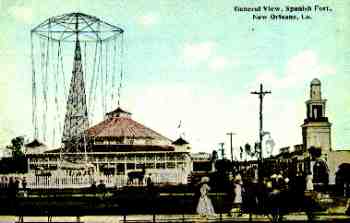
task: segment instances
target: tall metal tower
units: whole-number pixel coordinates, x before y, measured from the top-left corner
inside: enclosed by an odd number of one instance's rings
[[[70,88],[67,102],[66,111],[64,122],[62,142],[66,143],[73,140],[77,140],[82,138],[84,131],[88,128],[89,124],[85,89],[82,61],[81,51],[79,38],[78,31],[76,33],[76,44],[74,54],[74,58],[72,76],[70,84]],[[78,19],[76,25],[76,31],[79,30],[78,25]]]

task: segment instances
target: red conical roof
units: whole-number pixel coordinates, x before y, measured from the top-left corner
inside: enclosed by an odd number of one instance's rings
[[[147,127],[135,121],[131,117],[131,113],[125,111],[120,108],[118,108],[112,112],[107,113],[105,120],[96,125],[91,127],[87,131],[88,136],[92,137],[96,139],[122,138],[139,139],[148,139],[155,140],[159,142],[168,142],[164,144],[170,144],[171,140],[166,137]],[[123,115],[119,113],[125,114]]]

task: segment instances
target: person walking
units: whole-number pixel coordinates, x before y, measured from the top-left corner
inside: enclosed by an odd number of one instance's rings
[[[27,184],[26,177],[23,177],[21,183],[22,188],[23,192],[23,196],[26,197],[27,197]]]
[[[198,214],[202,217],[207,217],[211,215],[214,215],[215,213],[212,203],[209,197],[208,198],[208,193],[210,189],[209,185],[208,187],[209,178],[207,177],[202,177],[200,184],[201,184],[200,191],[200,196],[196,210]]]
[[[314,189],[313,180],[313,176],[310,174],[309,173],[306,177],[306,191],[308,192],[312,192]]]
[[[149,188],[153,186],[152,178],[151,177],[151,173],[150,173],[147,178],[146,180],[146,184],[147,188]]]
[[[242,212],[241,208],[243,200],[242,195],[242,185],[243,183],[240,175],[237,175],[234,180],[233,187],[234,192],[233,209],[234,212],[238,212],[238,215],[236,216],[242,216]]]
[[[26,177],[23,177],[21,183],[23,191],[25,191],[27,186],[27,184]]]
[[[97,186],[97,191],[101,197],[105,197],[107,191],[106,186],[103,180],[100,180],[100,182]]]

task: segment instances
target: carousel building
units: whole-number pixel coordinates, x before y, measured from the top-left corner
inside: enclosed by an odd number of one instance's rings
[[[142,172],[146,175],[151,175],[154,179],[160,183],[168,183],[183,184],[187,183],[187,178],[191,171],[190,145],[184,139],[180,138],[174,142],[168,138],[145,126],[133,120],[130,113],[119,108],[106,114],[105,119],[101,122],[89,128],[85,132],[84,143],[85,151],[77,152],[68,152],[62,149],[48,150],[44,152],[35,152],[32,144],[27,145],[31,152],[26,154],[28,158],[29,172],[36,172],[44,170],[50,170],[53,174],[57,171],[65,169],[70,171],[65,174],[71,174],[73,169],[81,175],[88,173],[79,170],[85,170],[84,166],[93,166],[93,175],[126,176],[131,172]],[[38,149],[42,149],[43,145],[38,143]],[[91,170],[88,174],[92,174]]]
[[[135,121],[131,117],[131,113],[125,111],[118,107],[117,109],[106,114],[105,120],[98,124],[90,128],[86,131],[92,151],[88,151],[94,154],[96,160],[90,160],[95,163],[98,172],[106,174],[123,174],[136,170],[140,171],[144,169],[149,173],[160,174],[163,172],[175,173],[180,172],[188,172],[190,168],[190,147],[188,143],[180,139],[173,142],[168,138],[145,126]]]

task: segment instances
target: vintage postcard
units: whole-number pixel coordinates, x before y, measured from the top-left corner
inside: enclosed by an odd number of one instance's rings
[[[150,0],[74,0],[48,1],[0,0],[0,70],[0,222],[238,222],[242,221],[301,222],[305,221],[348,222],[350,211],[350,121],[349,117],[350,51],[350,2],[331,0],[166,0],[162,1]]]

